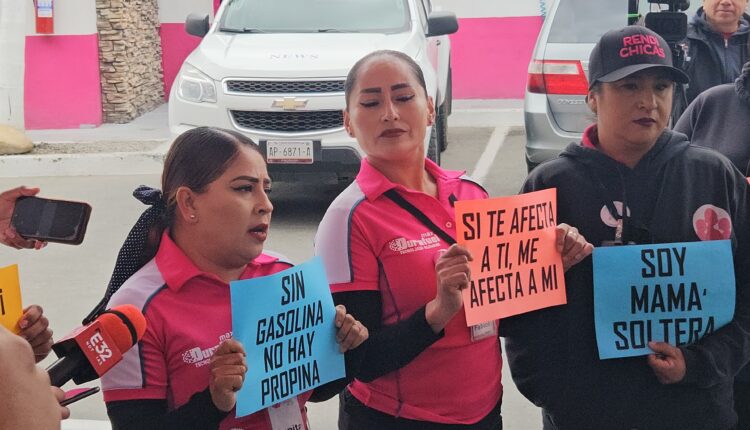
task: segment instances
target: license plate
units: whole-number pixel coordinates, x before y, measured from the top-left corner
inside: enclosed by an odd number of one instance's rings
[[[266,142],[267,162],[271,164],[313,164],[313,141],[269,141]]]

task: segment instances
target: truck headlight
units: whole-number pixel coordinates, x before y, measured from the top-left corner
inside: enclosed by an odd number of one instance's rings
[[[178,95],[183,99],[187,101],[199,103],[204,102],[214,103],[217,101],[216,92],[216,88],[213,80],[201,72],[195,67],[185,64],[182,69],[179,77],[178,86]]]

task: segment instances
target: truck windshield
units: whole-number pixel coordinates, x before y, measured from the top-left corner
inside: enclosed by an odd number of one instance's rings
[[[347,32],[392,33],[404,31],[409,28],[409,12],[406,0],[230,0],[225,9],[220,22],[220,31],[256,33],[275,32],[300,32],[304,33],[327,32]]]

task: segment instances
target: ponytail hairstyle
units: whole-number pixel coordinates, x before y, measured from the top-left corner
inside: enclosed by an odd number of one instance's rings
[[[184,132],[176,138],[166,155],[162,175],[162,191],[141,185],[133,192],[133,196],[144,204],[149,205],[132,228],[120,250],[104,297],[92,312],[83,320],[84,325],[91,322],[104,310],[111,297],[121,285],[155,256],[158,250],[163,232],[174,226],[177,209],[176,195],[179,188],[184,186],[199,194],[204,192],[210,184],[221,176],[236,158],[241,147],[248,147],[262,155],[257,145],[249,138],[238,132],[214,127],[198,127]]]

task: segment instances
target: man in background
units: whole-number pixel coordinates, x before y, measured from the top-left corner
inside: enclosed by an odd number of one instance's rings
[[[687,106],[702,92],[717,85],[733,83],[740,74],[743,64],[750,59],[750,17],[746,12],[749,0],[702,0],[702,6],[696,12],[689,25],[687,37],[688,50],[683,68],[690,78],[690,83],[686,91],[686,103],[677,108],[675,118],[676,120]]]

